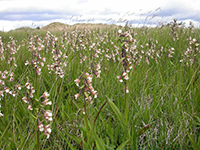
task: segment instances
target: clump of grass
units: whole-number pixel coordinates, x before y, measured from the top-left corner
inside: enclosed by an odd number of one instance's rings
[[[199,130],[198,118],[199,112],[199,70],[200,66],[199,61],[199,29],[194,29],[193,24],[188,28],[180,26],[175,19],[171,24],[155,28],[149,28],[111,27],[91,29],[86,28],[79,30],[75,28],[61,32],[52,33],[39,30],[19,34],[20,31],[7,33],[2,33],[0,40],[0,118],[1,123],[0,130],[0,148],[5,149],[45,149],[50,147],[54,149],[165,149],[190,149],[198,146]]]

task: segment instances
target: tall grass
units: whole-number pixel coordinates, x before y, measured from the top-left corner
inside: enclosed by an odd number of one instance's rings
[[[199,58],[199,29],[187,28],[178,26],[175,19],[171,24],[156,28],[131,28],[127,27],[96,29],[73,30],[62,33],[38,32],[32,33],[28,31],[25,32],[1,33],[0,53],[1,61],[0,65],[1,77],[0,81],[1,115],[0,120],[1,124],[0,129],[0,149],[100,149],[187,149],[198,148],[199,130],[199,101],[200,103],[199,86],[200,67]],[[35,92],[27,87],[27,83],[34,87]],[[123,76],[125,71],[128,75],[128,80]],[[49,113],[45,114],[47,110],[52,112],[52,119]],[[49,95],[45,97],[45,90]],[[26,96],[28,100],[24,100]]]

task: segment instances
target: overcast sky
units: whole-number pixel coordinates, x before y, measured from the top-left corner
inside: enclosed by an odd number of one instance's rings
[[[79,22],[102,23],[106,23],[110,24],[113,23],[117,24],[122,23],[128,20],[130,24],[137,26],[143,25],[144,24],[152,26],[162,22],[166,23],[172,21],[175,17],[179,21],[183,21],[188,24],[191,20],[195,25],[196,27],[200,27],[200,0],[134,0],[53,0],[55,1],[49,0],[0,0],[0,30],[7,31],[24,26],[35,27],[39,26],[41,27],[56,21],[68,24],[73,24]]]

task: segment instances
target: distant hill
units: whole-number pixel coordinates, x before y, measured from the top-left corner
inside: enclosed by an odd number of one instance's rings
[[[98,29],[113,28],[117,28],[117,25],[111,25],[99,23],[100,24],[84,23],[79,23],[72,25],[70,25],[58,22],[55,22],[51,23],[47,25],[40,28],[40,27],[33,28],[27,27],[21,27],[14,30],[11,30],[7,32],[9,33],[25,31],[31,32],[44,31],[56,32],[59,31],[68,31],[72,30],[76,28],[77,30],[90,29],[96,29],[100,28]],[[2,31],[2,33],[6,33],[4,32]]]
[[[41,28],[41,30],[54,31],[60,31],[68,28],[70,26],[68,25],[63,23],[57,22],[52,22],[54,23],[50,23],[50,24],[45,26]]]
[[[58,22],[54,22],[41,28],[41,30],[55,31],[70,30],[74,29],[75,27],[77,30],[81,30],[86,28],[87,29],[91,29],[102,28],[115,27],[113,26],[118,27],[115,25],[99,24],[83,23],[78,23],[73,25],[69,25],[62,23]]]

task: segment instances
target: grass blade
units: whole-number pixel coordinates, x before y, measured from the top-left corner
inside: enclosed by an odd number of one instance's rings
[[[117,149],[118,150],[123,150],[129,140],[128,138],[128,140],[122,143]]]
[[[62,133],[60,130],[58,130],[61,135],[67,143],[71,150],[76,150],[67,139]]]
[[[200,148],[200,147],[195,141],[193,137],[188,133],[188,138],[189,136],[190,142],[191,142],[194,149],[195,150],[199,150]]]
[[[124,129],[125,127],[124,122],[125,124],[125,119],[120,111],[114,103],[109,99],[108,98],[108,102],[111,108],[117,117],[117,119],[118,119],[120,123],[122,128]]]
[[[0,141],[2,141],[2,139],[4,136],[10,124],[10,121],[2,134],[0,138]],[[1,144],[2,144],[2,143],[1,142]],[[1,146],[1,145],[0,144],[0,146]]]

